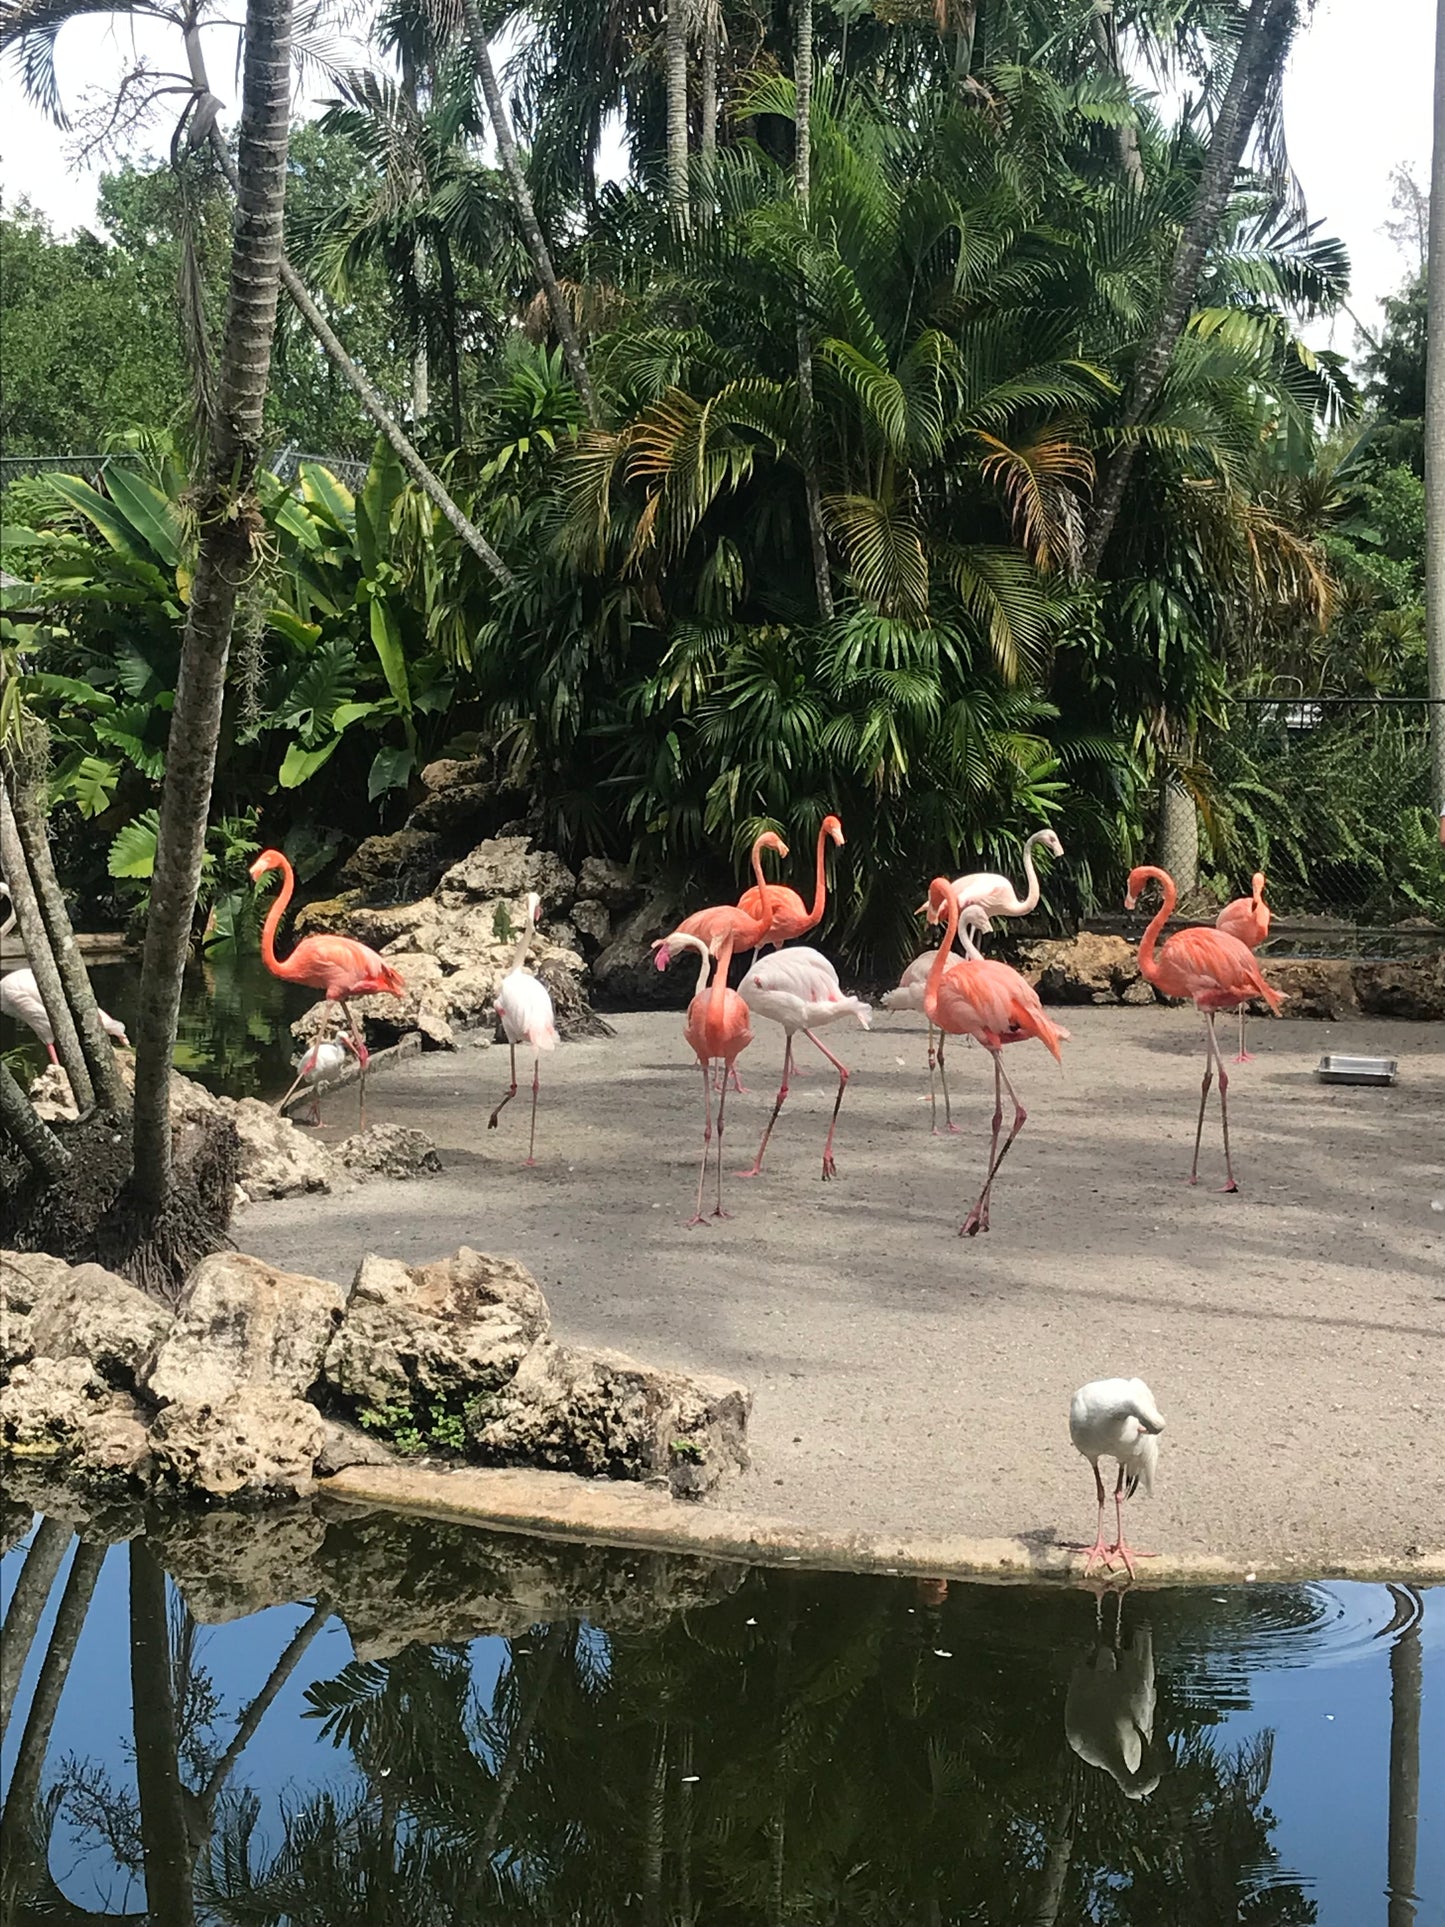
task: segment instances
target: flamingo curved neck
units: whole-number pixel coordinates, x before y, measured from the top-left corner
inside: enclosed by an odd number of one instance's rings
[[[16,928],[17,916],[8,886],[0,883],[0,894],[9,906],[9,912],[3,923],[0,923],[0,940],[9,935]]]
[[[754,843],[751,855],[752,868],[759,895],[759,921],[756,926],[756,934],[739,932],[738,939],[746,949],[764,940],[773,920],[773,903],[770,884],[764,873],[762,865],[762,838],[758,837]]]
[[[523,929],[515,944],[509,970],[515,972],[523,969],[535,929],[535,916],[533,908],[529,900],[527,906]]]
[[[827,890],[825,860],[825,849],[828,832],[824,829],[820,829],[817,843],[815,885],[814,897],[810,912],[811,924],[816,925],[822,920],[826,906]]]
[[[925,1013],[932,1017],[936,1009],[937,999],[945,973],[951,961],[951,954],[959,929],[959,907],[952,891],[947,892],[946,929],[938,948],[926,982],[924,997]]]
[[[289,959],[278,959],[275,949],[275,937],[293,895],[295,884],[294,873],[289,862],[282,855],[276,867],[281,875],[281,886],[263,925],[261,936],[261,955],[264,964],[271,973],[284,978],[291,974]]]
[[[710,1020],[720,1024],[723,1019],[729,972],[736,941],[735,936],[729,935],[724,941],[718,956],[713,976],[709,1005]],[[705,982],[707,964],[705,945],[699,985],[699,991]]]
[[[1041,892],[1041,882],[1034,865],[1032,853],[1035,845],[1044,840],[1045,832],[1036,832],[1027,839],[1023,851],[1023,863],[1027,887],[1025,896],[1017,901],[1016,915],[1027,915],[1037,908]]]
[[[1140,943],[1138,958],[1141,973],[1148,981],[1157,982],[1158,966],[1155,953],[1159,936],[1174,911],[1177,901],[1177,890],[1173,879],[1168,873],[1154,866],[1145,866],[1139,874],[1145,879],[1152,879],[1160,882],[1162,894],[1161,906],[1147,927]]]

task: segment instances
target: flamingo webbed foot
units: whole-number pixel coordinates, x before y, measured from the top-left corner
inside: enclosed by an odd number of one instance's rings
[[[827,1182],[837,1177],[836,1161],[831,1154],[825,1154],[822,1163],[821,1181]]]
[[[1222,1194],[1238,1194],[1239,1188],[1237,1181],[1231,1178],[1227,1183],[1220,1188]]]

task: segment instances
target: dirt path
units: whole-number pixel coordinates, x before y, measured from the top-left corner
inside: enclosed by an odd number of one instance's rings
[[[835,1031],[828,1039],[855,1068],[838,1136],[839,1181],[819,1182],[820,1150],[834,1087],[827,1065],[795,1084],[760,1182],[729,1182],[732,1222],[687,1232],[701,1123],[700,1086],[674,1015],[618,1017],[616,1038],[567,1046],[545,1065],[538,1168],[525,1170],[526,1104],[522,1094],[490,1136],[484,1121],[506,1078],[502,1049],[421,1056],[373,1085],[372,1116],[425,1127],[443,1150],[442,1178],[251,1208],[235,1227],[239,1244],[279,1263],[346,1281],[367,1249],[418,1261],[470,1243],[526,1262],[547,1289],[559,1336],[620,1347],[657,1362],[735,1375],[754,1388],[753,1470],[727,1502],[815,1528],[1075,1539],[1092,1529],[1092,1481],[1067,1441],[1067,1399],[1084,1378],[1117,1373],[1147,1378],[1168,1420],[1159,1490],[1136,1522],[1140,1544],[1248,1559],[1290,1554],[1322,1565],[1445,1547],[1445,1219],[1430,1203],[1444,1194],[1445,1034],[1435,1025],[1253,1023],[1258,1060],[1231,1079],[1231,1118],[1242,1195],[1222,1196],[1217,1110],[1206,1125],[1204,1185],[1185,1185],[1203,1052],[1192,1012],[1159,1008],[1058,1011],[1073,1032],[1063,1074],[1032,1044],[1009,1055],[1030,1118],[996,1188],[992,1234],[965,1242],[955,1234],[980,1180],[992,1100],[987,1058],[957,1046],[953,1079],[963,1136],[934,1140],[927,1131],[921,1019],[881,1016],[873,1033]],[[781,1036],[762,1023],[742,1065],[750,1094],[729,1104],[727,1169],[750,1163],[781,1061]],[[1324,1048],[1399,1055],[1402,1081],[1393,1091],[1320,1087],[1311,1072]],[[328,1136],[354,1128],[355,1096],[333,1097]]]

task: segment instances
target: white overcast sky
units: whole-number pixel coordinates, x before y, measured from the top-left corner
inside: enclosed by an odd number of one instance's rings
[[[1286,124],[1291,155],[1312,215],[1347,243],[1353,266],[1352,306],[1369,327],[1378,324],[1380,298],[1401,282],[1407,263],[1381,229],[1389,213],[1389,173],[1398,164],[1411,165],[1423,183],[1429,175],[1434,9],[1429,0],[1319,0],[1296,43],[1286,87]],[[24,102],[8,64],[3,74],[3,111],[0,115],[0,181],[7,207],[25,195],[63,231],[93,218],[97,175],[71,166],[68,140]],[[137,31],[99,20],[72,22],[60,35],[57,65],[67,106],[73,110],[89,89],[105,88],[140,51],[159,67],[175,66],[179,50],[166,31],[146,22]],[[208,58],[212,88],[230,103],[236,90],[234,31],[208,29]],[[1354,324],[1343,316],[1334,324],[1332,344],[1349,354],[1356,345]],[[324,82],[297,94],[304,112],[307,92],[327,92]],[[1330,330],[1311,329],[1318,346],[1330,341]],[[158,133],[149,145],[163,151],[166,136]]]

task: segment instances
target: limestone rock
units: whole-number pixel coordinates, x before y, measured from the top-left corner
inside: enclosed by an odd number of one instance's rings
[[[591,964],[591,980],[599,996],[612,1006],[643,1007],[672,1007],[686,1001],[670,974],[656,970],[651,942],[676,927],[683,912],[675,892],[664,890],[655,892],[618,927],[612,939]]]
[[[424,789],[430,794],[438,794],[460,787],[476,785],[488,779],[488,766],[481,757],[462,759],[439,758],[428,764],[421,770],[419,779]]]
[[[390,834],[367,837],[341,867],[337,879],[343,891],[393,902],[411,901],[432,891],[446,867],[446,856],[440,838],[426,829],[407,826]]]
[[[469,902],[522,899],[528,891],[536,891],[542,898],[544,909],[559,914],[567,912],[576,896],[577,880],[560,858],[546,850],[532,851],[527,835],[498,836],[484,841],[444,874],[435,892],[442,906],[457,906]]]
[[[342,1312],[345,1294],[335,1283],[284,1271],[244,1254],[223,1252],[204,1259],[191,1277],[171,1331],[142,1375],[142,1389],[158,1402],[225,1409],[234,1397],[260,1387],[278,1395],[301,1399],[320,1377],[325,1354]]]
[[[142,1484],[149,1483],[154,1471],[154,1457],[146,1424],[132,1399],[114,1396],[91,1411],[82,1419],[74,1447],[75,1470],[83,1477],[126,1480]]]
[[[79,1115],[79,1108],[73,1096],[67,1073],[60,1064],[48,1064],[45,1070],[33,1079],[29,1087],[28,1095],[38,1116],[46,1123],[74,1121]]]
[[[394,1455],[380,1439],[358,1426],[328,1418],[325,1423],[325,1439],[315,1462],[314,1470],[317,1477],[330,1476],[350,1466],[374,1466],[394,1463]]]
[[[649,1366],[618,1352],[580,1350],[543,1339],[532,1348],[511,1380],[469,1426],[477,1455],[494,1463],[535,1465],[596,1476],[635,1479],[664,1475],[681,1494],[696,1496],[747,1463],[745,1428],[752,1398],[744,1386],[719,1377],[695,1376]]]
[[[26,1316],[54,1292],[67,1286],[73,1268],[63,1260],[47,1254],[0,1249],[0,1307],[10,1316]]]
[[[1356,965],[1352,972],[1352,984],[1361,1012],[1372,1016],[1440,1021],[1445,1015],[1445,958],[1437,957],[1398,962],[1378,962]]]
[[[335,1160],[326,1146],[267,1104],[250,1097],[234,1103],[234,1117],[240,1146],[237,1180],[248,1202],[330,1192],[339,1178]]]
[[[597,899],[580,899],[573,907],[571,920],[581,940],[595,950],[603,948],[611,941],[613,925],[612,913]]]
[[[342,892],[333,898],[315,900],[302,906],[295,914],[292,922],[293,932],[297,937],[312,934],[352,933],[348,927],[351,913],[362,905],[364,892],[356,891]]]
[[[557,1030],[564,1042],[585,1037],[609,1037],[615,1035],[613,1027],[594,1011],[583,993],[577,973],[554,959],[548,958],[534,964],[535,973],[547,989],[552,1001]]]
[[[371,1177],[403,1179],[439,1174],[442,1167],[435,1143],[427,1134],[416,1128],[384,1123],[370,1125],[365,1131],[344,1140],[337,1147],[336,1156],[352,1175],[361,1181]]]
[[[217,1405],[198,1399],[178,1399],[159,1412],[150,1435],[158,1471],[186,1489],[222,1498],[244,1493],[304,1492],[310,1488],[314,1463],[325,1442],[325,1422],[314,1407],[278,1386],[253,1381],[230,1393]]]
[[[1359,1007],[1354,990],[1352,966],[1345,961],[1298,959],[1273,959],[1266,954],[1259,959],[1265,980],[1288,997],[1286,1012],[1289,1016],[1338,1020],[1357,1015]]]
[[[578,894],[580,898],[594,899],[611,913],[627,912],[637,908],[645,893],[643,887],[637,883],[629,867],[603,857],[589,856],[583,860],[578,877]]]
[[[66,1270],[65,1278],[53,1277],[34,1305],[28,1320],[28,1341],[35,1355],[55,1359],[79,1358],[88,1361],[103,1380],[112,1385],[133,1388],[140,1365],[164,1339],[171,1327],[172,1315],[129,1282],[91,1262]]]
[[[493,826],[501,806],[497,791],[490,782],[458,782],[425,797],[408,818],[408,829],[433,833],[438,840],[456,847],[468,839],[474,842]]]
[[[28,1456],[56,1456],[73,1450],[90,1417],[109,1404],[110,1394],[87,1358],[73,1356],[62,1359],[38,1358],[15,1367],[0,1394],[0,1436],[5,1452]]]
[[[1021,966],[1024,975],[1035,985],[1043,1002],[1069,1005],[1119,1003],[1141,980],[1136,947],[1121,937],[1083,931],[1072,939],[1035,941],[1023,947]]]
[[[520,1265],[463,1247],[450,1258],[415,1267],[372,1255],[358,1269],[342,1323],[326,1356],[326,1381],[347,1406],[378,1408],[419,1398],[469,1398],[498,1386],[511,1376],[533,1342],[548,1328],[548,1311],[538,1285]]]

